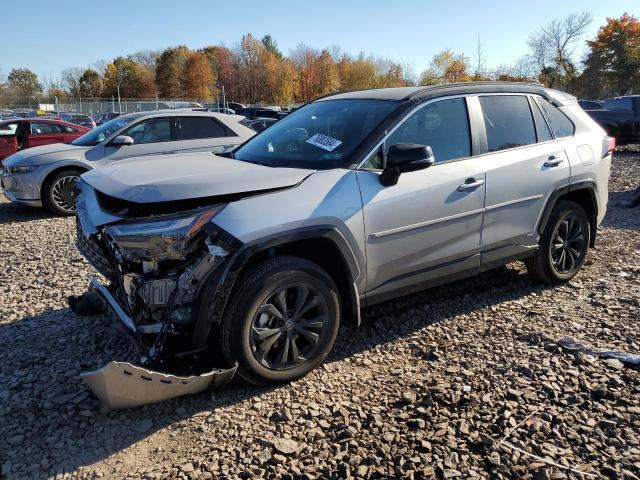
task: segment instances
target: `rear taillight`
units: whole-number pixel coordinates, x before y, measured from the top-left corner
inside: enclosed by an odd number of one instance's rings
[[[616,139],[613,137],[606,136],[603,138],[602,149],[602,157],[606,156],[615,150],[616,144]]]

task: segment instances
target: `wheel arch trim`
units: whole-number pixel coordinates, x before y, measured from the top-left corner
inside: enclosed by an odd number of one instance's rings
[[[316,225],[314,226],[302,227],[258,239],[245,244],[232,254],[225,264],[223,270],[214,278],[213,291],[206,289],[213,295],[208,315],[211,322],[216,323],[220,321],[225,310],[232,290],[239,276],[251,258],[258,254],[262,253],[274,248],[281,247],[303,240],[323,239],[332,243],[341,256],[342,261],[347,269],[347,282],[351,287],[348,292],[351,301],[352,311],[360,325],[360,314],[359,310],[360,302],[358,289],[356,282],[362,272],[354,252],[347,240],[337,227],[330,225]]]
[[[595,212],[586,212],[589,218],[589,222],[591,226],[590,239],[590,247],[595,246],[596,230],[595,219],[597,218],[599,206],[598,201],[598,188],[596,182],[592,180],[583,180],[565,185],[553,191],[546,203],[537,225],[536,231],[541,235],[548,223],[552,212],[559,199],[566,194],[581,191],[586,191],[590,196],[595,208]]]

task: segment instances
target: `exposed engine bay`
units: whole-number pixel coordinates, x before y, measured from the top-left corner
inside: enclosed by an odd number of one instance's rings
[[[139,349],[139,367],[129,364],[123,369],[120,362],[112,362],[103,369],[82,376],[85,381],[103,401],[113,408],[133,406],[169,398],[198,390],[231,378],[235,372],[235,367],[220,369],[213,366],[214,355],[209,337],[216,320],[210,317],[216,290],[226,258],[243,244],[210,221],[227,205],[219,203],[197,206],[185,212],[168,214],[155,212],[153,203],[147,206],[147,216],[127,219],[123,210],[117,211],[95,191],[80,181],[77,188],[77,247],[83,255],[108,281],[107,286],[92,278],[88,288],[107,315],[134,340]],[[108,216],[117,213],[119,219],[104,225],[95,225],[90,219],[86,209],[97,207]],[[103,394],[107,384],[111,390],[119,388],[133,393],[128,396]],[[140,389],[135,390],[136,379],[141,380]],[[193,380],[201,377],[204,381]]]

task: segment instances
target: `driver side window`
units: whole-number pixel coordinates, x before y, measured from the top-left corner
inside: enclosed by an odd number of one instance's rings
[[[430,146],[434,154],[436,162],[441,162],[471,156],[471,137],[466,103],[464,97],[433,102],[416,111],[401,124],[385,141],[385,154],[392,145],[400,143],[412,143]]]
[[[162,117],[145,120],[134,125],[120,134],[122,135],[129,136],[134,139],[134,144],[143,144],[171,141],[171,117]]]

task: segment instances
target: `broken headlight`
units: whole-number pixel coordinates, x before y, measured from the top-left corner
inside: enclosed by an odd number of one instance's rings
[[[190,212],[124,222],[110,225],[105,228],[106,232],[117,245],[120,253],[124,259],[133,261],[148,260],[182,259],[190,253],[194,245],[194,240],[204,225],[205,225],[227,205],[218,205],[213,207],[206,208]]]

